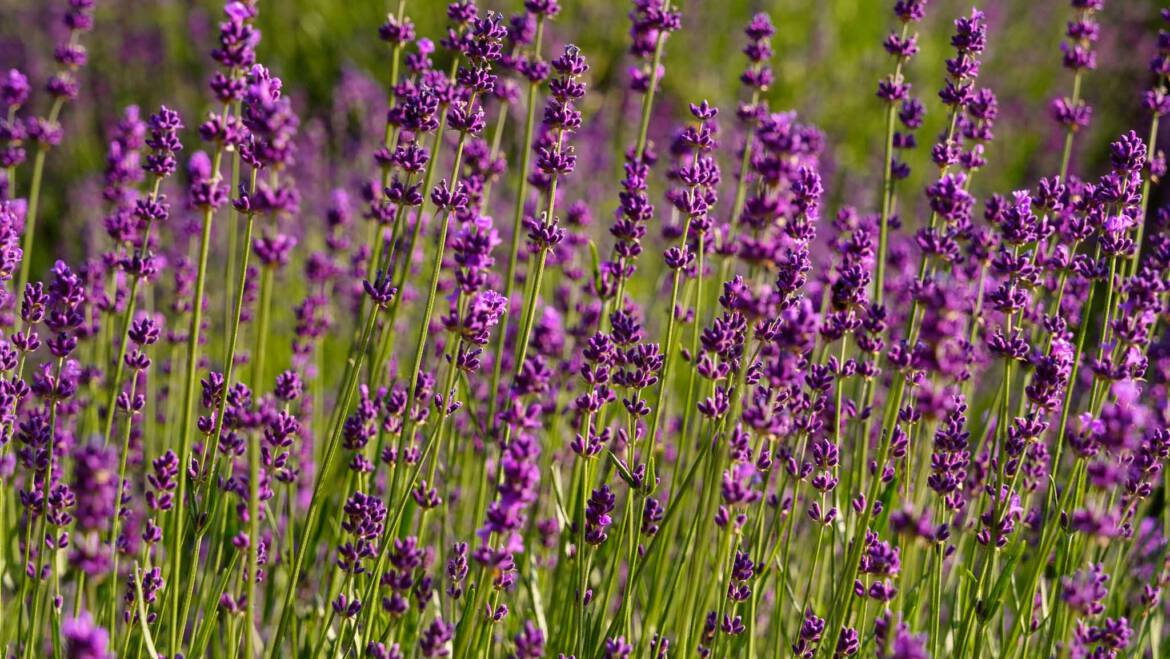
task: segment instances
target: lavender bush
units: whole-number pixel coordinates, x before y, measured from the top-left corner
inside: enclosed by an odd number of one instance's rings
[[[979,69],[997,37],[978,8],[951,19],[949,56],[919,80],[926,0],[896,0],[889,15],[888,68],[868,99],[884,133],[868,136],[880,166],[848,175],[869,192],[830,189],[829,135],[796,114],[771,107],[775,25],[761,12],[743,28],[740,96],[675,106],[662,94],[668,49],[683,27],[682,7],[671,0],[632,0],[623,110],[600,111],[588,52],[571,44],[558,0],[524,0],[510,18],[463,0],[446,6],[447,30],[433,40],[418,33],[409,11],[433,21],[439,5],[399,0],[369,38],[384,41],[384,91],[351,80],[335,103],[384,108],[358,118],[365,142],[332,168],[321,120],[303,114],[288,82],[257,59],[259,2],[228,1],[209,52],[215,67],[203,102],[123,109],[108,128],[84,258],[40,268],[33,255],[77,251],[43,203],[62,194],[48,173],[69,133],[61,124],[85,88],[88,41],[118,36],[95,19],[94,0],[66,0],[51,72],[41,79],[10,68],[0,82],[0,641],[5,657],[729,657],[1159,657],[1170,651],[1162,586],[1170,580],[1170,341],[1170,210],[1151,202],[1167,164],[1158,147],[1160,117],[1170,112],[1170,9],[1155,43],[1144,90],[1131,93],[1136,129],[1113,137],[1099,159],[1085,155],[1095,123],[1086,91],[1095,84],[1104,0],[1071,0],[1059,55],[1064,93],[1026,116],[1060,135],[1028,180],[983,196],[975,182],[994,162],[999,100]],[[923,133],[929,113],[943,117],[937,136]]]

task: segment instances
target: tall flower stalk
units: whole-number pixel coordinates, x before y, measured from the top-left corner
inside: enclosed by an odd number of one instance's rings
[[[179,114],[164,106],[150,118],[151,137],[147,143],[154,151],[146,160],[144,167],[153,177],[149,196],[135,206],[134,217],[144,227],[137,246],[131,245],[132,253],[127,259],[123,267],[130,278],[130,287],[119,324],[122,328],[114,369],[106,404],[106,416],[103,426],[103,442],[109,444],[113,425],[115,401],[120,392],[131,326],[137,306],[138,290],[143,278],[154,270],[149,253],[155,225],[165,222],[169,214],[169,207],[161,193],[161,187],[165,178],[174,174],[177,167],[175,155],[182,147],[177,134],[182,127]]]
[[[886,129],[884,145],[879,227],[879,239],[876,258],[873,297],[875,305],[882,306],[884,298],[885,276],[889,237],[889,221],[893,212],[895,173],[894,149],[895,145],[895,122],[900,104],[908,99],[911,85],[904,80],[903,68],[918,52],[917,33],[911,33],[911,26],[925,18],[925,2],[917,0],[904,0],[895,4],[895,12],[902,25],[900,31],[889,35],[882,46],[895,60],[894,72],[879,83],[877,95],[886,103],[885,121]]]
[[[548,74],[548,68],[542,59],[542,47],[546,22],[560,11],[559,1],[526,3],[526,10],[536,13],[536,26],[530,56],[518,64],[517,69],[528,81],[525,104],[525,117],[519,166],[515,173],[515,195],[512,228],[507,266],[504,276],[504,298],[510,302],[514,293],[519,253],[523,232],[523,221],[528,195],[528,181],[532,160],[532,151],[529,145],[533,144],[538,93]],[[499,385],[503,364],[503,355],[507,332],[500,332],[493,354],[490,390],[495,391]],[[492,395],[488,410],[488,422],[493,422],[498,405],[498,398]]]
[[[59,68],[47,82],[45,89],[53,100],[47,115],[30,123],[27,130],[29,139],[36,144],[26,208],[21,250],[25,257],[21,260],[15,290],[22,291],[29,280],[41,199],[45,163],[48,152],[62,140],[62,129],[59,123],[60,115],[67,103],[76,99],[80,91],[79,71],[88,61],[87,51],[80,41],[81,37],[93,29],[95,0],[70,0],[63,21],[68,31],[67,41],[56,48],[54,58]],[[8,166],[8,187],[11,196],[15,183],[14,163]],[[13,119],[13,110],[22,104],[9,102],[9,121]]]
[[[219,116],[210,118],[211,130],[201,131],[203,137],[213,139],[215,146],[209,163],[203,160],[194,169],[190,192],[191,201],[201,212],[200,227],[190,321],[187,334],[185,377],[180,409],[179,444],[178,458],[181,466],[177,489],[178,510],[172,511],[169,534],[171,574],[176,576],[182,573],[185,533],[188,472],[195,418],[195,390],[198,377],[208,259],[210,250],[214,214],[229,199],[220,171],[223,155],[231,139],[236,138],[234,118],[230,111],[232,103],[242,97],[243,71],[255,62],[255,48],[260,36],[250,22],[257,16],[255,6],[242,2],[229,2],[225,7],[226,20],[220,24],[219,46],[211,55],[224,68],[211,81],[211,89],[224,106]],[[172,588],[168,600],[169,623],[166,646],[172,654],[179,651],[186,621],[180,618],[181,588]]]

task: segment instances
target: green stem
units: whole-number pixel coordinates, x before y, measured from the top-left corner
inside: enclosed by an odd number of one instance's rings
[[[33,577],[33,589],[32,593],[33,609],[31,624],[24,642],[26,652],[31,654],[37,645],[37,638],[41,630],[42,608],[41,585],[46,556],[49,552],[46,546],[49,522],[48,514],[50,486],[53,480],[53,466],[55,449],[58,401],[55,393],[49,403],[50,410],[47,449],[48,462],[41,492],[42,509],[39,539],[36,545],[37,549],[36,571]],[[59,381],[61,374],[64,358],[58,358],[56,362],[54,381]],[[55,559],[50,565],[51,572],[56,563]],[[54,558],[57,550],[54,547]]]
[[[303,539],[296,553],[296,559],[291,567],[284,599],[281,604],[276,631],[269,641],[269,658],[278,656],[281,640],[289,622],[301,573],[310,547],[316,545],[311,541],[315,536],[319,515],[327,497],[323,493],[325,482],[329,479],[339,444],[342,423],[336,420],[331,426],[315,480],[303,531],[300,535]],[[369,314],[359,340],[357,350],[353,351],[346,377],[339,391],[338,406],[339,411],[334,418],[343,420],[356,391],[361,368],[381,307],[374,305]]]
[[[131,409],[127,411],[127,416],[123,430],[121,448],[119,456],[119,473],[113,520],[111,525],[110,544],[113,556],[111,573],[112,599],[116,599],[119,561],[120,553],[117,546],[121,523],[123,491],[126,485],[125,475],[130,447],[130,439],[135,413],[132,406],[137,393],[137,377],[132,377],[130,392]],[[108,628],[114,631],[116,624],[117,606],[111,602],[109,607],[111,613]]]
[[[34,158],[32,175],[25,218],[24,233],[22,237],[22,252],[23,256],[16,285],[14,289],[18,294],[23,291],[29,280],[37,221],[39,212],[45,160],[50,147],[41,143]],[[50,124],[55,123],[64,103],[65,97],[61,96],[55,99],[47,119]]]
[[[638,164],[642,162],[648,141],[648,131],[653,103],[658,86],[659,69],[668,32],[663,30],[658,33],[655,47],[649,71],[649,86],[642,98],[641,116],[633,161]],[[624,307],[625,288],[626,278],[621,276],[617,284],[617,291],[612,301],[613,309],[620,310]],[[671,5],[670,0],[664,0],[661,11],[665,13],[670,11]],[[603,313],[601,322],[606,322],[608,314]]]
[[[141,582],[141,575],[137,563],[133,567],[135,594],[135,599],[142,637],[146,645],[148,654],[151,659],[158,659],[159,656],[147,623],[148,617]]]
[[[235,269],[239,247],[237,233],[239,214],[234,204],[229,204],[226,233],[228,238],[227,251],[225,259],[226,272],[225,281],[229,282],[235,280]],[[239,188],[242,162],[241,155],[238,149],[233,149],[230,183],[232,193]],[[232,315],[232,302],[230,296],[224,295],[223,321],[225,329],[230,326]],[[237,116],[241,115],[242,101],[236,101],[232,112]],[[225,332],[223,352],[225,356],[231,351],[231,346],[226,344],[230,340]],[[250,247],[250,243],[244,242],[245,254]]]
[[[414,359],[408,386],[407,421],[404,426],[399,449],[412,442],[415,425],[409,416],[417,401],[417,387],[429,335],[430,321],[434,308],[450,224],[450,213],[447,211],[437,212],[434,217],[439,217],[440,229],[431,268],[428,293],[415,345]],[[453,192],[458,188],[463,154],[467,135],[466,131],[460,131],[452,171],[450,188]],[[466,107],[473,109],[476,99],[474,92]],[[421,216],[414,230],[417,236],[421,225]],[[409,263],[410,252],[405,259]],[[409,269],[409,264],[403,269]]]
[[[249,659],[256,658],[255,638],[257,633],[255,624],[256,620],[256,584],[259,565],[258,560],[258,553],[260,538],[259,523],[260,519],[259,492],[260,470],[260,433],[255,431],[250,433],[247,441],[248,463],[248,534],[249,540],[247,556],[248,561],[244,576],[247,581],[245,616],[245,656]],[[264,332],[267,328],[261,327],[259,331]],[[210,441],[219,441],[216,437]],[[271,272],[268,267],[265,272]],[[225,399],[227,395],[226,389],[224,395]]]
[[[1061,163],[1059,173],[1059,179],[1062,183],[1066,181],[1069,167],[1070,166],[1073,143],[1076,133],[1075,129],[1069,128],[1066,133],[1063,143]],[[1074,108],[1080,105],[1080,97],[1082,77],[1082,69],[1077,69],[1074,75],[1071,103]]]
[[[673,271],[672,279],[670,307],[668,313],[665,339],[662,345],[665,353],[665,358],[659,380],[654,409],[646,435],[650,443],[649,455],[647,459],[647,481],[653,489],[656,478],[657,431],[663,415],[666,402],[665,394],[670,384],[670,370],[676,354],[674,333],[677,322],[676,316],[683,270],[681,267]],[[679,250],[686,250],[688,237],[694,216],[688,213],[679,242]],[[697,194],[696,189],[692,187],[689,192],[692,196]],[[698,271],[697,276],[701,279],[702,273]],[[696,317],[695,322],[700,322]]]
[[[507,301],[504,314],[499,321],[502,328],[506,329],[512,296],[514,292],[520,243],[523,233],[524,208],[528,190],[528,176],[531,165],[531,145],[535,128],[536,100],[539,88],[539,82],[530,81],[528,88],[524,136],[521,145],[521,155],[520,166],[516,173],[516,195],[513,214],[512,231],[507,268],[504,280],[504,297]],[[488,420],[489,428],[493,421],[498,405],[498,396],[494,393],[498,390],[502,369],[502,358],[507,332],[501,329],[494,348],[492,372],[489,389],[491,393],[488,404]],[[540,15],[538,19],[533,51],[536,57],[540,56],[544,16]]]
[[[886,255],[888,248],[888,222],[891,212],[894,185],[893,166],[894,137],[897,112],[897,105],[891,101],[888,105],[886,115],[886,127],[883,156],[882,199],[880,213],[880,222],[878,250],[875,258],[876,270],[874,281],[874,301],[877,306],[881,306],[884,299],[884,285],[886,261]],[[895,82],[901,82],[904,58],[898,56],[893,77]],[[900,38],[904,41],[907,37],[910,23],[904,21]]]
[[[247,283],[247,275],[256,215],[250,211],[246,216],[243,240],[245,247],[241,256],[240,269],[237,276],[236,291],[234,302],[234,314],[231,319],[224,364],[224,386],[216,411],[215,425],[209,440],[204,447],[199,466],[201,473],[211,466],[212,470],[217,459],[219,439],[223,427],[227,403],[227,393],[233,385],[236,355],[237,350]],[[253,194],[256,189],[258,170],[252,170],[250,188]],[[204,497],[208,495],[214,479],[208,478]]]
[[[541,246],[538,256],[529,297],[525,302],[525,307],[521,319],[521,328],[516,349],[516,362],[514,366],[516,376],[521,372],[526,357],[535,316],[536,308],[541,298],[541,288],[547,255],[549,248]],[[555,223],[556,196],[558,177],[554,175],[551,179],[548,192],[547,205],[545,212],[545,221],[549,223]],[[561,149],[565,130],[562,126],[558,131],[555,148],[558,153]]]
[[[130,329],[136,307],[138,290],[141,280],[141,274],[136,272],[131,277],[130,288],[125,307],[121,315],[120,324],[122,330],[117,357],[114,366],[114,376],[110,383],[106,401],[106,415],[103,426],[103,445],[109,445],[115,413],[115,402],[120,390],[125,368],[124,362],[128,347]],[[138,251],[138,260],[144,258],[148,251],[153,228],[153,219],[147,221],[142,243]],[[151,203],[156,202],[163,177],[156,177],[150,197]]]
[[[197,272],[187,344],[186,376],[184,389],[181,425],[179,429],[181,440],[179,454],[179,470],[176,502],[173,511],[173,529],[170,535],[172,562],[170,574],[173,581],[177,582],[182,574],[184,529],[187,514],[186,495],[192,436],[194,430],[195,402],[199,368],[200,340],[203,316],[203,303],[207,274],[207,267],[214,213],[214,208],[207,206],[203,213]],[[180,652],[185,621],[179,620],[180,600],[179,593],[182,589],[175,587],[170,606],[170,625],[168,631],[168,647],[171,655]],[[218,152],[212,170],[214,176],[218,176],[218,165],[222,152]]]
[[[1144,177],[1138,217],[1137,230],[1134,253],[1130,256],[1127,265],[1127,275],[1131,277],[1136,273],[1139,265],[1142,250],[1145,224],[1149,200],[1149,192],[1152,181],[1149,175]],[[1147,144],[1148,158],[1152,159],[1157,143],[1157,135],[1160,116],[1155,114],[1152,119]]]

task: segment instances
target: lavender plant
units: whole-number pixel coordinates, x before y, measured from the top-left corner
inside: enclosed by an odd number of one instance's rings
[[[438,8],[400,0],[368,37],[388,47],[384,89],[339,90],[339,102],[377,108],[362,125],[369,148],[342,173],[326,169],[320,121],[260,53],[260,2],[232,0],[223,6],[204,106],[122,109],[110,127],[91,220],[102,228],[80,258],[37,273],[33,253],[65,254],[41,199],[60,192],[44,174],[64,138],[60,117],[84,89],[87,32],[117,36],[88,0],[64,0],[64,37],[47,80],[12,68],[0,81],[0,638],[5,657],[669,657],[1160,657],[1170,641],[1162,589],[1170,579],[1170,341],[1170,209],[1156,204],[1166,166],[1158,126],[1170,107],[1170,10],[1163,10],[1144,92],[1132,94],[1138,124],[1092,155],[1090,91],[1110,8],[1101,0],[1072,0],[1060,63],[1072,76],[1051,106],[1053,145],[1011,189],[985,191],[980,172],[994,167],[1000,99],[981,69],[997,38],[984,12],[933,18],[925,0],[895,0],[883,46],[893,61],[870,102],[879,125],[868,191],[836,190],[829,135],[795,112],[771,108],[775,24],[759,13],[744,27],[740,99],[677,99],[662,90],[673,35],[693,29],[680,2],[631,0],[625,89],[596,92],[592,54],[572,44],[559,0],[518,0],[510,18],[466,0],[446,5],[447,31],[432,42],[411,21]],[[949,58],[914,63],[922,33],[951,23]],[[914,95],[910,76],[933,68],[942,84],[935,98]],[[932,148],[917,150],[918,131],[931,113],[944,118]],[[911,170],[927,171],[928,184],[915,191]]]

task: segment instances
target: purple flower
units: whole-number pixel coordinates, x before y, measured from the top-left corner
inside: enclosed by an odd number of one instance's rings
[[[112,659],[116,656],[109,648],[109,632],[95,623],[91,615],[85,610],[78,617],[66,619],[62,624],[61,631],[64,642],[64,656],[70,659]]]
[[[178,133],[183,127],[180,115],[166,106],[161,106],[159,112],[151,116],[148,122],[150,129],[150,135],[144,143],[154,151],[145,161],[143,169],[159,177],[165,177],[174,174],[177,167],[176,153],[182,150],[182,145],[178,137]]]
[[[380,499],[357,491],[347,499],[344,508],[344,519],[340,526],[348,535],[349,539],[337,549],[337,566],[343,570],[355,574],[363,574],[365,570],[364,561],[376,555],[378,548],[377,543],[381,536],[386,516],[386,508]]]
[[[1109,575],[1105,574],[1103,566],[1099,563],[1091,565],[1089,569],[1081,571],[1070,577],[1065,577],[1062,582],[1061,599],[1073,610],[1085,616],[1097,616],[1105,610],[1103,602],[1108,593],[1106,585],[1109,580]]]
[[[77,448],[74,452],[74,480],[73,489],[78,495],[75,516],[78,530],[85,532],[107,530],[114,513],[114,501],[117,494],[117,457],[112,447],[105,447],[94,444],[86,444]]]
[[[586,527],[585,532],[585,541],[592,545],[601,545],[607,538],[606,530],[612,522],[610,514],[614,510],[616,498],[607,485],[603,485],[599,488],[594,490],[589,498],[585,518]]]
[[[243,69],[251,66],[255,61],[255,49],[260,39],[260,32],[249,22],[257,16],[257,9],[253,3],[240,1],[231,1],[225,4],[224,11],[227,19],[219,24],[219,46],[211,52],[212,58],[226,69]]]
[[[27,77],[20,71],[16,69],[9,69],[0,83],[0,98],[7,108],[17,108],[23,105],[27,100],[31,89]]]
[[[451,654],[450,642],[453,637],[455,629],[454,625],[445,624],[441,618],[437,618],[419,634],[419,642],[420,652],[423,657],[443,657]]]
[[[515,648],[513,659],[537,659],[545,655],[545,638],[543,632],[531,621],[525,621],[523,628],[513,637]],[[545,1],[549,0],[530,0],[527,4]]]
[[[503,296],[494,291],[486,290],[475,295],[471,300],[465,313],[452,327],[462,338],[476,345],[482,346],[488,343],[492,329],[498,324],[500,318],[506,309],[507,301]]]
[[[634,650],[633,646],[626,642],[625,637],[616,637],[618,638],[606,639],[603,648],[603,657],[606,659],[627,659]]]

